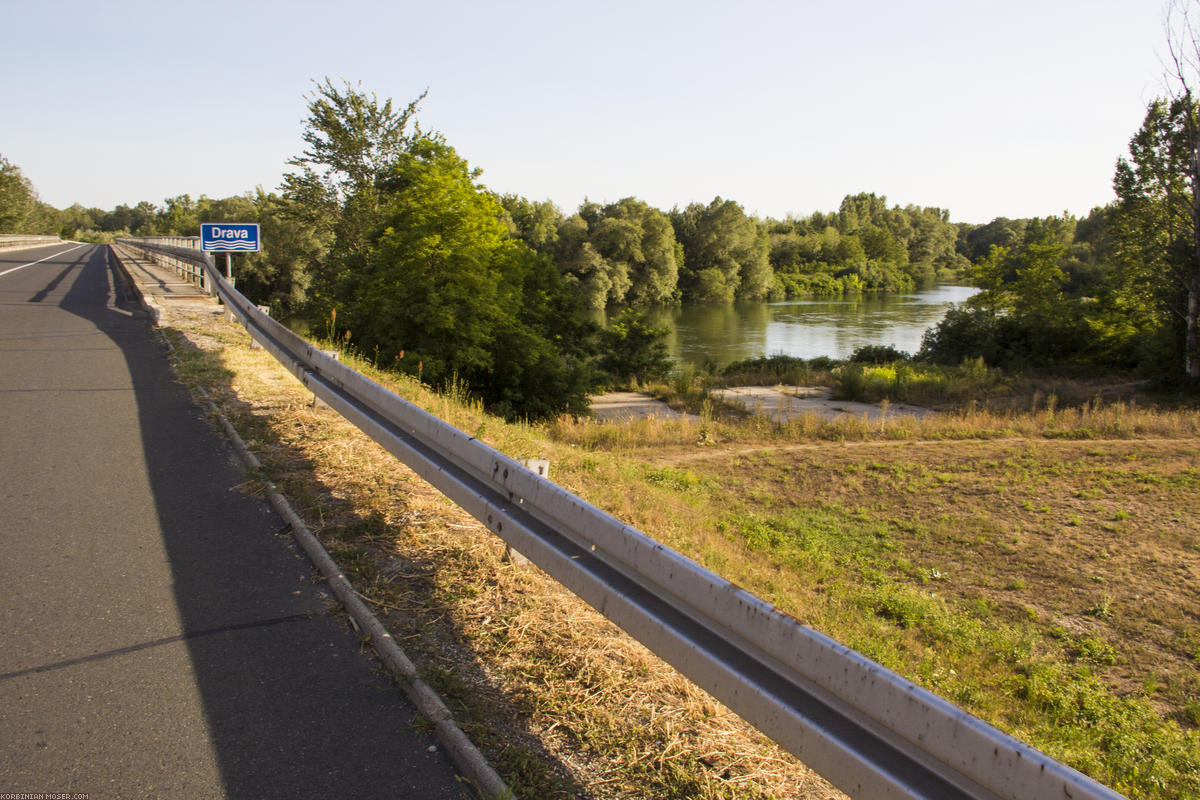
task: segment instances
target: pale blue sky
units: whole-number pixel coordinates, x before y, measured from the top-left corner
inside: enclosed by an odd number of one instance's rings
[[[441,131],[494,190],[551,200],[570,212],[586,197],[602,203],[633,195],[663,209],[720,196],[739,201],[749,212],[778,217],[836,209],[844,194],[874,190],[893,204],[941,206],[965,222],[1088,210],[1110,200],[1113,166],[1140,124],[1148,101],[1163,92],[1164,6],[1160,0],[976,0],[661,2],[530,0],[526,2],[312,2],[308,0],[228,2],[0,0],[4,32],[0,49],[0,153],[21,167],[45,201],[60,208],[75,202],[105,208],[186,193],[216,197],[278,187],[287,159],[300,152],[305,100],[314,80],[346,78],[401,104],[430,89],[419,115],[423,128]]]

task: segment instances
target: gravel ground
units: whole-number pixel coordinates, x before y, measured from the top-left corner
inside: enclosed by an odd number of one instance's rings
[[[921,417],[934,413],[929,409],[903,404],[889,404],[886,410],[877,404],[831,399],[829,388],[796,386],[775,388],[758,386],[715,389],[713,394],[729,402],[740,404],[750,412],[764,414],[773,419],[783,422],[800,415],[814,413],[831,419],[843,416],[864,416],[872,420],[879,420],[886,414],[890,416],[903,415]],[[646,417],[681,418],[700,419],[693,415],[685,415],[668,407],[666,403],[645,394],[634,392],[610,392],[593,398],[591,408],[600,422],[627,421]]]

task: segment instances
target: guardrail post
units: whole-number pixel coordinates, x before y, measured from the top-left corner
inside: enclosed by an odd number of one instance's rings
[[[549,465],[550,463],[548,459],[540,458],[532,458],[521,461],[523,465],[541,477],[548,479]],[[516,566],[526,566],[531,563],[529,559],[511,546],[506,544],[505,551],[504,560]]]

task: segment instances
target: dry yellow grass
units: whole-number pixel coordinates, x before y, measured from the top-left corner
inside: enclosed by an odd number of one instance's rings
[[[312,407],[310,395],[263,351],[249,349],[245,334],[204,308],[179,306],[164,323],[177,348],[178,369],[185,380],[204,387],[263,462],[264,472],[282,489],[415,662],[519,796],[530,798],[841,798],[840,793],[534,567],[515,567],[503,559],[503,543],[329,409]],[[517,458],[548,455],[565,465],[581,456],[572,446],[552,443],[531,427],[506,425],[483,414],[477,406],[434,395],[410,380],[390,381],[391,388]]]

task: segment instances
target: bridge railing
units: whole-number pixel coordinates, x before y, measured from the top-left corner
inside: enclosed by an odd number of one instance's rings
[[[173,270],[177,275],[212,295],[215,293],[203,266],[209,261],[200,249],[199,237],[132,237],[115,239],[115,245],[138,251],[141,255],[157,264]]]
[[[1113,800],[1121,795],[993,727],[829,637],[806,626],[753,595],[668,548],[344,365],[263,313],[225,281],[205,253],[191,252],[215,292],[252,335],[308,388],[505,541],[723,703],[852,796],[866,798],[1004,798],[1008,800]],[[142,244],[181,258],[186,249],[175,244]]]
[[[52,244],[62,241],[59,236],[14,234],[4,234],[0,236],[0,250],[9,250],[27,248]]]

